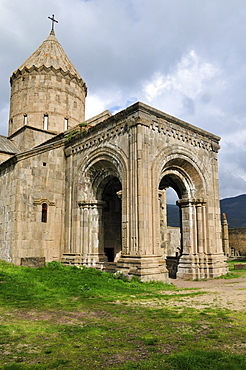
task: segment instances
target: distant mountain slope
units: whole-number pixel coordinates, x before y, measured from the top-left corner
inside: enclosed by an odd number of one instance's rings
[[[180,220],[179,211],[179,207],[175,205],[171,205],[167,204],[167,214],[168,226],[176,227],[180,227]]]
[[[222,199],[220,202],[221,208],[221,215],[225,212],[227,217],[229,228],[235,228],[246,227],[246,193],[235,197]],[[167,205],[168,226],[178,227],[180,226],[179,215],[179,208],[174,205]]]
[[[229,226],[229,228],[233,228],[246,227],[246,193],[235,197],[222,199],[220,202],[221,206],[221,214],[226,212],[227,219]]]

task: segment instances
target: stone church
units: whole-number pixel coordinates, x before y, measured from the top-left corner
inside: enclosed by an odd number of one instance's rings
[[[32,264],[39,261],[61,261],[68,264],[83,265],[107,271],[118,271],[125,274],[138,276],[142,281],[168,279],[167,261],[168,255],[168,232],[166,206],[166,190],[169,186],[177,192],[181,223],[181,237],[176,246],[177,276],[188,279],[217,277],[227,272],[222,246],[218,184],[218,169],[217,156],[220,138],[172,116],[139,102],[134,104],[114,115],[106,111],[97,116],[85,121],[85,101],[87,93],[86,84],[67,56],[52,29],[51,33],[32,55],[10,77],[11,90],[8,137],[0,136],[0,258],[21,265]]]

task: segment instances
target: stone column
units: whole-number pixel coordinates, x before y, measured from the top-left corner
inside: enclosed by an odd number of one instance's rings
[[[206,222],[206,217],[205,202],[203,199],[199,199],[195,201],[196,205],[196,212],[197,234],[197,246],[198,260],[198,264],[199,268],[197,277],[200,279],[206,278],[208,275],[208,271],[207,250],[207,244],[206,233],[207,229]]]
[[[89,228],[90,230],[89,223],[89,206],[90,205],[85,202],[81,203],[79,203],[80,213],[80,231],[79,229],[80,236],[79,243],[78,241],[79,247],[79,252],[82,256],[83,262],[87,263],[87,256],[89,252]]]
[[[182,221],[182,247],[183,249],[178,268],[177,277],[181,278],[192,279],[198,277],[199,266],[199,261],[197,253],[197,226],[196,211],[195,204],[193,199],[180,199],[176,204],[181,207]]]
[[[225,256],[229,257],[230,255],[229,238],[229,229],[226,215],[227,214],[223,213],[222,228],[222,241],[223,249]]]
[[[66,170],[65,174],[67,181],[66,180],[65,195],[65,244],[63,253],[67,254],[71,253],[72,247],[72,190],[71,192],[72,186],[72,181],[73,177],[72,168],[73,170],[72,162],[73,158],[72,157],[72,151],[70,147],[65,150],[66,162]]]
[[[121,251],[120,255],[122,254],[126,254],[127,252],[127,224],[124,218],[123,217],[123,208],[125,212],[125,206],[124,208],[122,202],[122,194],[123,194],[122,190],[121,190],[116,193],[121,202],[121,210],[122,214],[121,221]],[[125,199],[124,200],[125,202]]]
[[[142,281],[155,280],[167,281],[167,272],[165,262],[162,257],[159,246],[153,243],[153,216],[152,212],[154,199],[158,202],[158,189],[154,189],[155,193],[152,193],[151,170],[151,160],[149,151],[150,143],[150,137],[149,128],[150,122],[139,118],[129,121],[129,193],[128,191],[130,209],[129,216],[128,232],[127,234],[128,238],[127,248],[123,249],[121,257],[117,262],[117,268],[121,271],[130,275],[138,276]]]
[[[80,201],[78,202],[80,209],[80,244],[78,247],[81,254],[82,259],[83,263],[89,266],[95,266],[98,262],[107,260],[104,253],[103,235],[102,208],[107,204],[103,201],[96,201]]]
[[[132,242],[130,247],[131,249],[131,253],[140,256],[156,254],[155,246],[152,243],[152,211],[151,176],[151,172],[149,164],[149,133],[148,128],[149,122],[139,121],[137,125],[132,127],[131,144],[131,157],[130,164],[131,172],[130,177],[133,186],[130,190],[131,200],[133,204],[133,211],[131,216],[132,220],[131,228]]]
[[[208,213],[206,209],[207,205],[204,199],[182,199],[177,202],[180,205],[182,213],[182,228],[183,252],[179,263],[177,276],[181,278],[192,279],[199,278],[197,279],[210,278],[218,276],[218,265],[221,270],[221,272],[226,271],[222,256],[213,252],[213,248],[208,244],[211,237],[208,233],[212,231],[208,227],[209,220],[208,219]]]
[[[167,215],[166,196],[166,189],[159,191],[160,212],[160,247],[162,248],[163,254],[163,258],[166,258],[167,254],[167,246],[168,248],[167,242],[168,244],[167,237]]]

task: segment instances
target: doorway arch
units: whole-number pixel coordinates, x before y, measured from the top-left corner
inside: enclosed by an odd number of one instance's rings
[[[203,278],[209,276],[208,265],[208,257],[209,251],[207,237],[207,212],[206,189],[206,182],[201,172],[194,162],[183,154],[169,157],[162,167],[160,173],[158,190],[159,194],[160,216],[160,239],[163,256],[166,260],[169,273],[169,277]],[[180,243],[177,242],[177,234],[176,237],[176,251],[170,256],[168,252],[171,248],[170,243],[172,243],[170,230],[168,230],[167,219],[166,189],[170,187],[175,191],[178,197],[177,205],[179,206],[180,222]]]
[[[178,207],[178,214],[179,223],[179,227],[170,227],[168,220],[168,206],[170,207],[167,202],[167,192],[169,188],[173,189],[177,196],[178,200],[183,196],[182,195],[182,189],[183,185],[177,175],[166,174],[162,179],[159,185],[160,216],[160,241],[161,247],[163,251],[163,257],[165,258],[168,271],[169,278],[177,278],[178,263],[183,251],[183,246],[182,239],[183,241],[182,228],[182,216],[180,207]],[[176,205],[172,207],[178,206],[178,202],[176,200]]]
[[[83,160],[74,185],[74,199],[77,204],[75,211],[77,220],[76,237],[73,241],[74,249],[80,254],[82,263],[88,266],[93,266],[104,269],[108,262],[112,262],[116,261],[121,252],[122,246],[122,211],[121,198],[126,186],[122,187],[122,176],[124,185],[125,183],[124,159],[118,162],[116,156],[112,157],[109,148],[107,154],[105,149],[103,155],[99,150],[96,154],[94,151],[90,157]]]
[[[117,177],[112,176],[108,176],[101,185],[101,191],[102,189],[101,197],[105,204],[102,215],[103,231],[104,248],[104,252],[108,262],[114,262],[119,256],[121,252],[122,246],[122,235],[121,228],[122,219],[121,194],[122,188],[121,183]]]

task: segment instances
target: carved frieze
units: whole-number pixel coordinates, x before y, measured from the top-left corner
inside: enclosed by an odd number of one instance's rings
[[[105,142],[113,140],[117,137],[126,133],[130,133],[132,127],[139,125],[149,127],[153,131],[161,134],[168,138],[172,138],[185,144],[186,144],[203,149],[207,151],[211,151],[218,152],[220,148],[219,143],[211,138],[206,136],[206,132],[202,135],[203,131],[201,129],[201,133],[195,131],[195,129],[189,129],[189,123],[186,129],[185,125],[179,127],[179,123],[170,122],[167,120],[158,118],[156,119],[147,119],[146,117],[132,116],[122,122],[119,122],[110,128],[108,124],[106,131],[104,125],[98,127],[94,127],[86,132],[78,136],[81,140],[79,144],[75,145],[72,149],[72,153],[75,154],[100,145]],[[106,122],[110,123],[113,120],[111,116]]]

